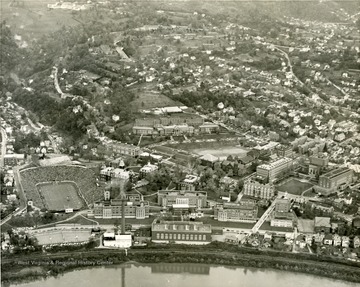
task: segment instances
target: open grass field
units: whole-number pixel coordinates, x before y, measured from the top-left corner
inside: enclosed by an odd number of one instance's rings
[[[67,208],[72,208],[76,210],[80,209],[83,205],[82,201],[78,194],[78,189],[76,185],[72,183],[64,182],[60,182],[58,183],[46,183],[38,184],[37,187],[45,202],[49,210],[54,211],[61,211]]]
[[[91,234],[91,230],[78,230],[73,229],[69,230],[59,230],[43,232],[34,234],[38,241],[39,245],[58,244],[68,243],[75,242],[83,242],[88,240]]]
[[[135,100],[131,102],[131,105],[135,107],[137,109],[147,109],[164,107],[169,106],[182,106],[183,104],[179,102],[174,101],[166,96],[159,93],[148,90],[149,88],[153,88],[151,84],[140,88],[142,89],[139,91],[136,90],[136,95],[138,96]],[[137,85],[137,88],[139,88],[139,85]]]
[[[294,178],[291,178],[290,180],[282,184],[277,187],[278,190],[284,192],[288,192],[289,194],[300,195],[305,191],[312,187],[314,185],[312,184],[307,182],[303,182]]]

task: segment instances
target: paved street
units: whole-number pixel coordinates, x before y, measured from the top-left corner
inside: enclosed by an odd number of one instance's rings
[[[6,148],[7,138],[5,130],[1,127],[0,128],[2,140],[1,143],[1,154],[0,163],[0,167],[1,169],[4,165],[4,157],[6,153]]]

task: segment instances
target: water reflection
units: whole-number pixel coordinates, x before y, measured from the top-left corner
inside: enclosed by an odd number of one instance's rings
[[[210,266],[205,265],[193,264],[160,264],[158,265],[152,265],[151,268],[151,273],[168,273],[177,274],[186,273],[204,275],[209,275],[210,271]]]

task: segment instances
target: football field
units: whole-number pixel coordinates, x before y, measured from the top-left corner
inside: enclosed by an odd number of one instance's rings
[[[42,183],[37,185],[39,192],[42,196],[49,210],[54,211],[62,211],[67,208],[71,208],[75,210],[80,209],[83,205],[82,199],[78,196],[78,187],[74,183],[66,182],[57,182],[53,183]]]

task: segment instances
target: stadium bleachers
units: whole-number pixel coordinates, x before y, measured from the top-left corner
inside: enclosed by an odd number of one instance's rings
[[[67,165],[62,165],[60,166],[34,167],[21,170],[20,173],[22,185],[26,193],[27,199],[33,201],[34,206],[41,208],[47,208],[46,202],[40,193],[36,185],[40,183],[69,181],[75,183],[79,189],[81,194],[80,195],[85,201],[87,206],[102,197],[102,193],[96,185],[96,175],[92,170],[81,166]]]

